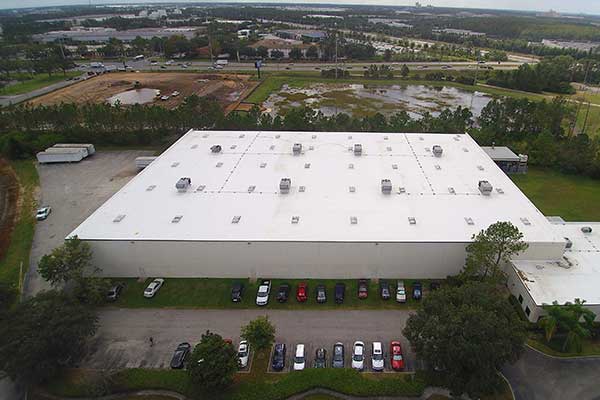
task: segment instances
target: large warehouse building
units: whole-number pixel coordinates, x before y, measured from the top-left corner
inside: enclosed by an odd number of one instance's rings
[[[518,257],[525,260],[557,259],[565,250],[565,240],[542,214],[468,135],[440,134],[189,131],[80,225],[72,234],[91,244],[95,263],[109,277],[213,277],[360,278],[364,277],[441,278],[457,273],[464,264],[466,246],[474,234],[498,221],[510,221],[522,231],[530,248]]]

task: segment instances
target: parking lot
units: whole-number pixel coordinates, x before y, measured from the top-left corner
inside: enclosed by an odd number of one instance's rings
[[[37,166],[40,179],[40,192],[38,196],[38,205],[49,205],[53,209],[48,219],[37,223],[31,252],[29,275],[26,279],[25,290],[28,295],[32,295],[43,289],[49,288],[47,284],[37,273],[37,263],[42,256],[63,243],[64,238],[80,223],[134,176],[138,172],[134,161],[137,156],[152,155],[150,151],[115,151],[105,152],[101,151],[78,163],[66,164],[41,164]]]
[[[327,350],[328,366],[331,360],[333,345],[338,341],[344,343],[346,364],[349,368],[353,341],[358,340],[365,341],[367,364],[370,370],[370,346],[373,341],[382,341],[386,355],[386,370],[389,370],[389,344],[391,340],[401,340],[407,371],[415,370],[416,361],[407,341],[401,334],[410,312],[405,310],[346,310],[342,312],[333,310],[200,310],[146,309],[104,309],[100,314],[100,328],[90,344],[89,354],[83,362],[84,366],[91,368],[113,369],[141,367],[152,368],[168,368],[173,352],[180,342],[189,342],[193,346],[199,342],[203,333],[208,330],[232,340],[237,349],[241,327],[259,315],[268,315],[276,329],[275,341],[287,344],[286,365],[288,369],[297,343],[305,343],[308,365],[312,366],[315,350],[322,346]],[[151,336],[155,345],[148,344]]]

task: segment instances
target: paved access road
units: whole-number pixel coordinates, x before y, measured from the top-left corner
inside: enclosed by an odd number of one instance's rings
[[[286,343],[288,360],[293,356],[293,349],[297,343],[304,343],[307,347],[308,361],[311,365],[316,347],[326,347],[330,359],[333,344],[339,340],[345,344],[348,366],[353,342],[357,340],[363,340],[368,350],[372,341],[382,341],[387,353],[389,342],[394,339],[401,340],[407,361],[407,367],[411,370],[415,368],[414,356],[411,352],[407,341],[402,336],[401,332],[409,315],[409,311],[401,310],[376,311],[372,310],[349,311],[327,310],[322,311],[280,310],[222,310],[118,309],[104,309],[100,315],[100,327],[95,338],[91,341],[89,354],[83,362],[85,367],[108,369],[117,369],[127,367],[168,368],[173,351],[180,342],[188,342],[194,345],[199,342],[202,333],[209,329],[225,338],[231,338],[237,347],[241,327],[260,315],[268,315],[276,327],[276,341]],[[149,345],[149,336],[154,338],[154,347]],[[370,349],[366,355],[370,358]]]
[[[17,95],[4,96],[0,96],[0,106],[7,106],[12,104],[16,104],[51,92],[76,83],[79,81],[77,80],[65,80],[58,82],[29,92]],[[85,78],[86,75],[82,75],[79,79]]]

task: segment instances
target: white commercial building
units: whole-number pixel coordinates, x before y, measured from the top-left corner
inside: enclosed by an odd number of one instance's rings
[[[565,248],[566,240],[476,143],[471,137],[465,134],[196,131],[191,130],[142,171],[71,233],[92,245],[95,265],[103,269],[103,275],[118,277],[184,277],[357,278],[442,278],[459,272],[464,265],[465,248],[474,234],[498,221],[510,221],[522,231],[530,247],[517,258],[524,260],[561,259]]]

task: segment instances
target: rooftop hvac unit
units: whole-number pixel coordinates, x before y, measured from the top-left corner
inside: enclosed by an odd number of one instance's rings
[[[581,231],[584,233],[591,233],[592,231],[592,227],[588,226],[585,226],[581,228]]]
[[[180,192],[185,192],[191,185],[191,178],[187,177],[183,177],[179,179],[175,186],[176,186],[176,189]]]
[[[280,182],[280,187],[279,185],[280,191],[280,193],[286,194],[289,193],[291,186],[291,179],[289,178],[282,178]]]
[[[293,146],[293,154],[296,155],[300,155],[302,150],[302,144],[300,143],[294,143]]]
[[[519,162],[523,163],[527,163],[528,161],[528,155],[520,154],[518,155],[519,159]]]
[[[214,145],[210,148],[212,153],[220,153],[222,149],[221,145]]]
[[[382,179],[381,182],[381,189],[382,193],[386,194],[390,194],[392,190],[392,185],[391,180],[387,179]]]
[[[573,244],[571,240],[568,238],[566,237],[564,238],[566,242],[565,247],[567,249],[571,249]]]
[[[357,156],[361,156],[362,154],[362,144],[354,144],[354,155]]]
[[[441,146],[439,145],[435,145],[432,147],[432,151],[435,157],[441,157],[443,152],[443,150]]]
[[[492,185],[487,181],[485,180],[481,180],[480,182],[479,180],[478,187],[479,189],[482,194],[488,196],[490,195],[493,189]]]

